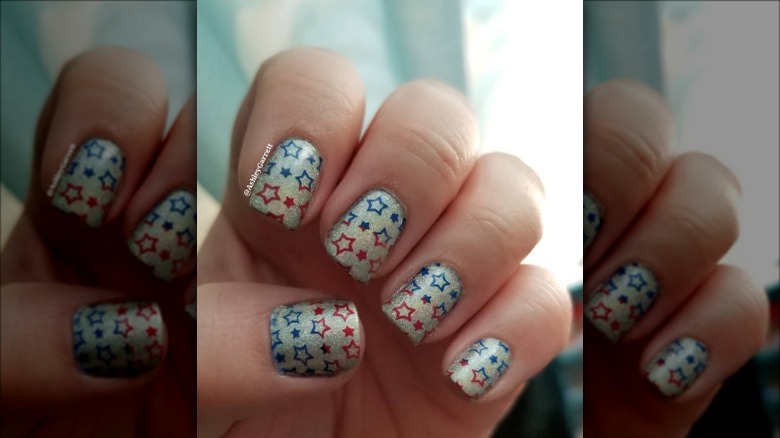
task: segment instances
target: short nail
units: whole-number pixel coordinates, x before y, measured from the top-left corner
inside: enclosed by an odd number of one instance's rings
[[[182,270],[190,259],[194,248],[196,233],[196,205],[195,198],[191,192],[184,190],[176,190],[168,195],[150,212],[137,225],[128,241],[130,252],[143,263],[152,268],[152,274],[161,279],[169,281],[181,274]]]
[[[600,206],[589,193],[584,193],[583,200],[584,198],[583,209],[584,216],[583,229],[584,247],[588,247],[596,237],[600,229],[602,218],[602,211]]]
[[[359,318],[354,303],[346,300],[326,300],[319,302],[305,303],[278,306],[271,314],[271,347],[272,359],[280,373],[295,375],[334,375],[352,368],[358,364],[361,352],[361,338]]]
[[[485,338],[477,341],[464,352],[449,366],[447,374],[453,382],[461,388],[464,393],[474,400],[485,394],[487,390],[495,384],[512,363],[512,356],[510,348],[501,340],[493,338]]]
[[[405,227],[406,219],[406,208],[390,193],[381,189],[375,189],[364,194],[332,227],[326,239],[325,244],[328,254],[344,267],[352,277],[361,282],[368,282],[379,269],[387,256],[390,249],[395,243]]]
[[[638,322],[652,305],[659,294],[659,285],[654,274],[645,266],[636,263],[632,263],[619,268],[610,279],[601,285],[592,293],[585,310],[586,316],[592,324],[606,336],[610,341],[615,342]]]
[[[165,329],[159,307],[156,303],[145,301],[129,301],[125,302],[100,303],[81,307],[75,312],[73,320],[73,333],[74,351],[78,365],[85,374],[103,377],[128,377],[140,375],[150,371],[159,365],[163,358],[166,346]]]
[[[89,227],[96,228],[100,226],[109,210],[112,201],[121,180],[125,164],[125,159],[120,149],[112,141],[96,138],[92,138],[82,144],[72,159],[67,165],[55,189],[52,202],[55,207],[64,212],[75,215],[83,219]]]
[[[454,307],[463,293],[463,287],[459,276],[451,267],[438,263],[424,267],[395,293],[391,297],[382,307],[387,317],[416,344],[420,343],[428,333],[432,332]]]
[[[252,191],[249,202],[250,206],[259,212],[281,222],[288,229],[296,229],[307,210],[316,187],[323,160],[317,148],[309,141],[299,138],[290,138],[281,142],[268,161],[264,164],[262,172],[258,176]]]
[[[645,366],[644,374],[650,383],[657,387],[660,392],[668,397],[677,397],[691,385],[706,368],[708,357],[708,351],[706,346],[698,340],[691,338],[680,338],[671,343],[654,359]]]

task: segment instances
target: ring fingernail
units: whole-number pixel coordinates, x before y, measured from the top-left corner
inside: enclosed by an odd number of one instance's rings
[[[619,268],[610,279],[601,285],[592,293],[585,310],[587,319],[612,342],[616,342],[622,335],[631,330],[653,304],[659,293],[659,285],[654,274],[645,266],[636,263],[632,263]]]
[[[71,160],[64,168],[53,194],[52,204],[61,211],[78,216],[93,228],[99,227],[102,223],[114,197],[123,173],[125,162],[124,156],[119,148],[111,141],[93,137],[82,144]]]
[[[309,141],[299,138],[291,138],[281,142],[258,176],[249,200],[250,206],[257,211],[279,221],[288,229],[296,229],[308,207],[316,187],[317,181],[323,160],[317,148]]]
[[[164,280],[171,280],[179,275],[190,259],[194,246],[195,239],[196,209],[195,197],[187,190],[177,190],[171,193],[152,210],[136,227],[132,235],[128,240],[128,245],[132,254],[145,264],[153,269],[153,275]]]
[[[270,325],[271,331],[271,348],[272,358],[278,371],[284,374],[299,375],[334,375],[352,368],[358,364],[361,352],[361,337],[359,317],[354,302],[343,300],[327,300],[318,302],[279,306],[272,312]]]
[[[583,200],[583,237],[584,239],[583,244],[586,249],[590,245],[597,235],[600,229],[602,218],[602,211],[600,206],[589,193],[584,193]]]
[[[473,399],[481,397],[491,387],[495,384],[512,363],[512,354],[510,348],[501,340],[494,338],[484,338],[477,341],[464,352],[448,368],[447,375],[464,393]]]
[[[381,189],[375,189],[364,194],[332,227],[325,241],[326,250],[330,256],[345,268],[352,277],[361,282],[368,282],[378,270],[405,227],[406,219],[405,207],[390,193]]]
[[[654,359],[646,365],[644,372],[645,377],[663,394],[668,397],[677,397],[689,387],[706,368],[708,357],[708,351],[706,346],[698,340],[691,338],[679,338],[671,343]]]
[[[417,275],[410,280],[395,293],[391,297],[382,307],[387,317],[416,344],[420,343],[428,333],[432,332],[438,325],[455,306],[463,293],[462,282],[456,272],[449,266],[436,263],[422,268]]]
[[[145,301],[130,301],[126,302],[101,303],[81,307],[75,313],[73,319],[73,331],[74,353],[80,369],[86,374],[102,377],[128,377],[140,375],[150,371],[159,365],[162,360],[166,346],[165,329],[159,307],[156,303]]]

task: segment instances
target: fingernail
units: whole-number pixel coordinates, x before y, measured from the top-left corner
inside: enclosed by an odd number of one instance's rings
[[[74,352],[79,366],[83,373],[101,377],[128,377],[140,375],[149,372],[161,363],[166,347],[165,329],[159,307],[156,303],[147,301],[129,301],[125,302],[101,303],[81,307],[74,313],[73,326]]]
[[[54,192],[52,204],[61,211],[78,216],[92,228],[96,228],[100,226],[109,210],[112,201],[121,180],[125,164],[125,159],[120,149],[111,141],[94,137],[85,142],[65,168]]]
[[[361,351],[361,338],[359,318],[354,303],[346,300],[325,300],[320,302],[278,306],[271,314],[271,348],[272,358],[279,372],[294,375],[334,375],[358,365]]]
[[[406,208],[390,193],[381,189],[375,189],[364,194],[341,218],[331,229],[326,239],[325,244],[328,254],[348,271],[351,276],[357,280],[366,283],[377,272],[387,256],[390,249],[395,243],[405,227],[406,219]]]
[[[453,382],[461,388],[464,393],[473,399],[481,397],[491,387],[495,384],[512,363],[512,356],[510,348],[500,340],[495,338],[485,338],[477,341],[464,352],[449,366],[447,374]]]
[[[287,228],[291,230],[297,228],[308,207],[316,187],[317,181],[323,160],[317,148],[309,141],[299,138],[291,138],[281,142],[273,154],[263,167],[262,171],[258,176],[252,191],[249,202],[250,206],[259,212],[279,221]]]
[[[592,197],[589,193],[584,193],[583,200],[584,198],[583,208],[584,216],[583,229],[584,247],[588,247],[598,234],[601,225],[602,217],[602,211],[600,206]]]
[[[454,270],[449,266],[436,263],[424,267],[410,280],[395,293],[391,297],[382,307],[387,317],[417,345],[424,339],[426,335],[434,330],[438,325],[455,306],[464,291],[460,278]]]
[[[644,374],[650,383],[657,387],[660,392],[670,398],[677,397],[691,385],[706,368],[708,357],[708,351],[706,346],[698,340],[691,338],[679,338],[671,343],[654,359],[645,366]]]
[[[128,240],[128,246],[132,254],[143,263],[152,268],[153,275],[161,279],[169,281],[181,274],[192,254],[194,247],[196,227],[196,205],[195,198],[191,192],[184,190],[176,190],[171,193],[140,221],[134,230],[132,235]]]
[[[659,285],[654,274],[645,266],[635,263],[631,263],[618,269],[614,275],[606,282],[601,285],[592,293],[585,310],[586,316],[593,325],[604,334],[613,343],[632,328],[644,315],[654,302],[659,293]]]

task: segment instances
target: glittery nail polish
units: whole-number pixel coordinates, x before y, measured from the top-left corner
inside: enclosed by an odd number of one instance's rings
[[[120,149],[112,141],[96,138],[85,141],[65,168],[54,192],[52,202],[55,207],[64,212],[78,216],[86,222],[89,227],[96,228],[100,226],[109,210],[112,201],[121,180],[125,164],[125,159]]]
[[[510,348],[501,340],[494,338],[484,338],[478,340],[459,356],[448,368],[447,375],[465,394],[473,399],[481,397],[489,388],[495,384],[512,363],[512,354]]]
[[[291,305],[281,305],[272,312],[270,324],[272,359],[278,371],[284,374],[308,376],[313,375],[322,375],[331,376],[347,370],[358,364],[361,352],[361,337],[359,317],[354,302],[343,300],[326,300],[318,302],[308,302]]]
[[[395,293],[391,297],[382,307],[387,317],[417,345],[443,321],[446,316],[455,306],[463,293],[462,281],[453,268],[438,262],[424,267]]]
[[[646,365],[643,375],[664,395],[671,398],[679,396],[683,392],[692,384],[704,370],[707,364],[708,356],[708,349],[704,344],[694,338],[679,338],[671,343],[658,355]]]
[[[357,280],[366,283],[377,272],[387,256],[390,249],[396,242],[405,227],[406,219],[406,208],[390,193],[381,189],[375,189],[364,194],[332,227],[325,241],[326,250],[330,256],[346,269],[351,276]]]
[[[73,349],[78,366],[85,374],[102,377],[131,377],[149,372],[161,363],[166,347],[165,329],[159,307],[156,303],[145,301],[128,301],[93,304],[81,307],[75,313],[73,319]]]
[[[654,302],[660,291],[658,282],[654,274],[646,267],[637,263],[630,263],[618,269],[615,274],[592,293],[585,309],[585,314],[589,321],[611,341],[615,342],[641,319]]]
[[[602,210],[600,206],[589,193],[584,193],[583,200],[583,220],[584,218],[583,227],[584,248],[586,248],[590,245],[597,235],[600,229],[602,218]]]
[[[132,254],[143,263],[152,268],[152,274],[161,279],[169,281],[181,274],[191,257],[195,246],[196,224],[196,205],[195,198],[191,192],[184,190],[177,190],[172,192],[141,220],[128,240],[128,246]]]
[[[299,138],[291,138],[281,142],[263,168],[256,181],[249,202],[250,206],[259,212],[279,221],[288,229],[294,229],[298,226],[308,207],[316,187],[323,160],[317,148],[309,141]]]

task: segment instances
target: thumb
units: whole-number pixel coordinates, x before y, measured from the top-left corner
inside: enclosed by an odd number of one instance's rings
[[[255,415],[271,405],[308,395],[331,392],[346,383],[359,363],[364,347],[361,325],[355,304],[350,301],[325,297],[319,292],[262,284],[240,283],[223,283],[200,286],[198,290],[198,402],[200,427],[204,430],[220,428],[208,425],[222,422],[228,425],[233,421]]]

